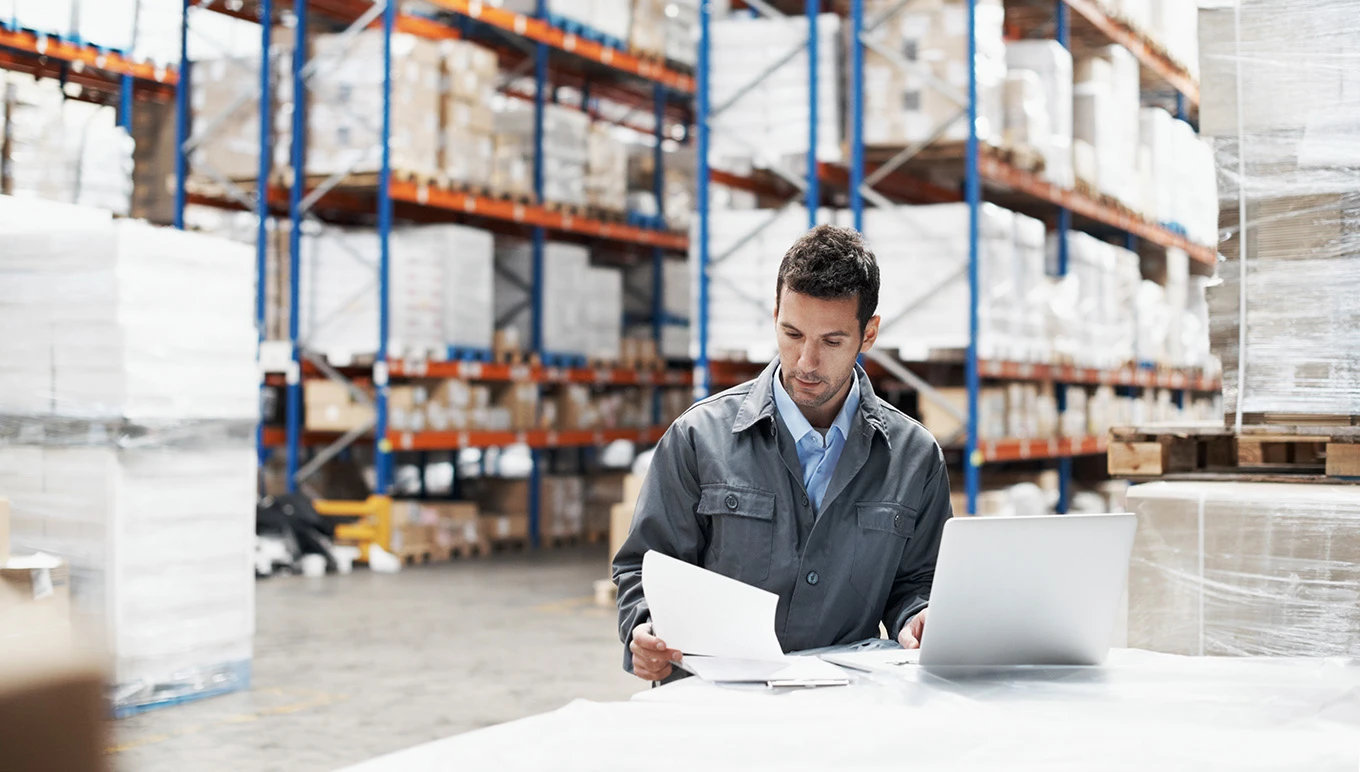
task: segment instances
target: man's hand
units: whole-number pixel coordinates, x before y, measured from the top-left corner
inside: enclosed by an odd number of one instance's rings
[[[898,637],[899,644],[905,649],[916,649],[920,647],[924,632],[926,616],[928,609],[923,609],[912,618],[903,628]]]
[[[673,670],[672,663],[681,662],[681,651],[668,649],[664,642],[652,634],[650,622],[639,625],[634,629],[630,648],[633,658],[633,671],[636,676],[648,681],[660,681],[670,676]]]

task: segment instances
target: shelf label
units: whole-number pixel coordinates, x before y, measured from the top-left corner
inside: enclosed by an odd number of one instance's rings
[[[468,5],[468,15],[475,19],[480,17],[483,8],[481,0],[473,0]]]
[[[464,431],[460,431],[457,435],[457,445],[461,448],[470,446],[470,436],[468,432]]]
[[[528,381],[531,377],[531,370],[529,366],[525,365],[517,365],[510,368],[510,378],[514,381]]]
[[[429,191],[428,184],[421,182],[417,188],[417,200],[420,205],[427,205],[429,202]]]
[[[512,209],[512,219],[517,222],[523,221],[525,214],[524,206],[519,203],[515,203]]]
[[[577,40],[575,35],[569,33],[564,35],[563,46],[564,50],[570,53],[575,51]]]
[[[527,444],[527,434],[521,431],[515,433],[514,437],[517,444]]]
[[[606,369],[597,369],[594,373],[595,380],[599,383],[608,383],[611,379],[611,371]]]
[[[477,202],[475,198],[471,196],[464,196],[464,210],[469,213],[475,213],[477,209]]]
[[[401,432],[400,437],[401,447],[404,449],[411,449],[413,446],[413,437],[412,433],[408,431],[409,432]]]
[[[460,371],[466,379],[474,380],[482,377],[482,367],[481,363],[473,361],[465,361],[460,364]]]
[[[601,62],[606,65],[611,65],[614,58],[613,49],[605,46],[602,51]]]
[[[593,440],[595,445],[602,445],[606,442],[604,433],[599,431],[595,431]]]
[[[564,213],[562,216],[562,228],[567,229],[572,229],[574,220],[570,214]]]
[[[549,431],[546,435],[546,439],[545,444],[549,446],[557,446],[559,443],[559,434],[555,431]]]
[[[1023,458],[1031,458],[1031,447],[1029,439],[1024,439],[1020,441],[1019,448],[1020,456]]]
[[[379,361],[374,363],[373,375],[373,379],[376,386],[383,387],[387,385],[389,381],[389,373],[387,361]]]

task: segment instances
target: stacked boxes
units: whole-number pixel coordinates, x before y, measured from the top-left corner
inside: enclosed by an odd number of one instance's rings
[[[1129,646],[1169,653],[1204,656],[1354,656],[1360,649],[1360,534],[1360,513],[1353,487],[1297,484],[1152,482],[1129,489],[1129,509],[1140,518],[1128,579]]]
[[[587,205],[585,181],[588,156],[588,136],[591,123],[588,114],[556,105],[544,105],[542,159],[544,201],[580,206]],[[497,137],[497,171],[501,170],[502,156],[505,160],[507,173],[515,168],[534,169],[534,106],[530,103],[513,100],[495,118]],[[500,190],[515,190],[514,180],[504,179],[494,184]],[[518,158],[518,167],[510,160]]]
[[[1102,193],[1131,205],[1136,205],[1140,192],[1138,187],[1139,65],[1134,56],[1121,46],[1112,45],[1077,63],[1074,90],[1074,142],[1086,144],[1091,150],[1078,156],[1077,176]],[[1094,167],[1086,163],[1093,160]]]
[[[452,502],[405,500],[393,500],[392,505],[392,533],[391,550],[400,555],[416,555],[427,553],[442,557],[454,552],[465,554],[473,550],[485,552],[487,548],[477,503],[458,501]]]
[[[664,32],[665,36],[665,59],[693,69],[697,63],[697,49],[699,22],[699,4],[693,0],[671,0],[665,4]]]
[[[665,58],[667,47],[667,16],[666,11],[669,4],[668,0],[633,0],[631,26],[628,37],[629,47],[632,53],[658,59]]]
[[[663,263],[662,278],[663,312],[676,319],[689,317],[691,297],[691,268],[685,260],[667,259]],[[653,262],[642,261],[624,271],[624,281],[626,289],[624,294],[625,310],[629,315],[649,319],[653,312],[651,301],[653,294]],[[669,323],[663,329],[660,344],[654,353],[665,359],[685,359],[689,354],[689,336],[686,327]],[[639,338],[650,338],[653,332],[650,324],[639,324],[630,328],[628,335]],[[631,358],[625,355],[625,362]]]
[[[969,81],[967,3],[951,0],[936,0],[908,5],[874,34],[875,44],[865,47],[864,140],[868,146],[902,146],[937,138],[947,141],[963,141],[968,135],[966,112]],[[1003,124],[1003,91],[1006,74],[1006,51],[1003,36],[1004,10],[999,0],[978,0],[976,11],[978,110],[978,136],[983,142],[1000,143]],[[872,18],[900,5],[889,0],[872,0],[866,4],[866,15]]]
[[[105,631],[113,665],[115,712],[244,687],[248,680],[254,614],[252,558],[256,473],[254,434],[258,413],[258,373],[255,362],[253,261],[248,246],[131,221],[112,222],[107,211],[0,197],[0,233],[5,241],[3,327],[18,333],[0,346],[0,410],[7,414],[13,440],[0,451],[0,494],[11,498],[14,550],[47,552],[70,561],[72,606]]]
[[[497,56],[494,51],[462,40],[450,40],[443,43],[443,131],[440,144],[443,172],[450,181],[471,185],[492,186],[495,151],[495,121],[491,106],[499,75]]]
[[[345,35],[321,35],[314,38],[312,58],[326,63],[309,82],[307,170],[309,174],[373,173],[381,170],[381,118],[383,107],[383,31],[367,30],[351,38]],[[391,168],[435,178],[441,172],[438,162],[441,134],[443,60],[440,43],[405,34],[393,34],[391,41],[392,50],[391,129],[389,148]]]
[[[1045,142],[1042,137],[1030,146],[1040,149],[1044,159],[1044,178],[1057,185],[1070,188],[1074,183],[1072,167],[1073,109],[1073,65],[1070,52],[1057,41],[1047,40],[1008,41],[1005,45],[1008,74],[1019,72],[1032,72],[1038,77],[1043,90],[1043,101],[1048,114],[1048,128],[1051,134]]]
[[[397,227],[390,236],[389,294],[390,310],[388,349],[393,356],[443,359],[451,347],[490,350],[492,343],[493,238],[487,232],[455,225]],[[377,272],[380,244],[373,230],[330,228],[304,230],[301,268],[300,337],[308,349],[325,354],[338,364],[376,352],[378,323]]]
[[[804,48],[753,88],[714,118],[711,153],[714,164],[725,168],[736,161],[762,168],[785,166],[799,173],[805,168],[810,118],[809,87],[809,62]],[[737,17],[711,22],[711,104],[723,105],[747,86],[750,78],[793,49],[806,44],[808,23],[805,18],[760,19]],[[829,162],[840,161],[842,129],[838,46],[841,36],[841,18],[832,14],[822,14],[817,17],[818,49],[817,159]]]
[[[133,143],[125,128],[117,126],[114,108],[66,99],[57,80],[12,76],[0,79],[0,112],[8,116],[0,121],[5,139],[0,145],[4,151],[0,175],[0,190],[13,195],[33,197],[100,208],[124,215],[129,211],[132,193]]]
[[[1144,181],[1141,201],[1137,208],[1150,219],[1165,225],[1182,227],[1192,242],[1214,244],[1217,240],[1218,196],[1212,147],[1198,136],[1188,123],[1175,119],[1162,108],[1143,108],[1140,113],[1140,174]]]
[[[1206,11],[1201,23],[1204,70],[1203,131],[1211,135],[1221,178],[1222,283],[1209,290],[1211,335],[1214,349],[1223,358],[1225,407],[1232,414],[1284,415],[1280,422],[1293,423],[1298,414],[1347,425],[1360,411],[1360,383],[1355,330],[1360,327],[1360,210],[1356,195],[1360,187],[1354,156],[1354,117],[1360,109],[1360,82],[1353,68],[1333,67],[1360,47],[1352,10],[1336,3],[1307,0],[1287,4],[1250,0],[1237,9]]]
[[[559,242],[548,242],[544,247],[543,270],[543,333],[542,350],[550,355],[619,360],[623,305],[622,280],[618,270],[590,267],[587,247]],[[497,318],[506,319],[520,341],[530,341],[532,318],[525,286],[532,286],[532,249],[530,243],[502,238],[496,242],[495,306]]]
[[[611,212],[622,213],[627,209],[628,168],[628,149],[615,135],[608,125],[601,123],[590,124],[587,143],[588,151],[585,185],[587,203],[591,206]]]

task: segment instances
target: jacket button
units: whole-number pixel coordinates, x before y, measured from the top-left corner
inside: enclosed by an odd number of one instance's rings
[[[806,578],[807,583],[814,586],[818,584],[819,580],[819,576],[817,572],[813,571],[809,572]]]
[[[895,515],[894,520],[894,527],[900,527],[901,523],[901,515]]]
[[[730,510],[736,510],[739,505],[739,499],[733,494],[728,494],[725,500],[725,505]]]
[[[810,504],[809,499],[805,494],[802,498],[802,503],[804,507],[806,507]]]

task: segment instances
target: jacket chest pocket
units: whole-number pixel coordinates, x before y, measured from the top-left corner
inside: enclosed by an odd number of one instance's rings
[[[755,584],[766,580],[770,573],[774,535],[775,495],[770,491],[724,484],[702,485],[697,513],[710,518],[713,527],[705,567],[748,584]]]
[[[881,597],[885,600],[893,582],[905,548],[915,528],[917,515],[915,510],[894,502],[861,502],[856,504],[855,559],[851,574],[853,584],[866,600],[876,601]]]

